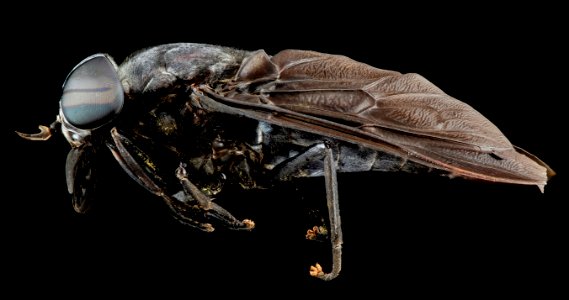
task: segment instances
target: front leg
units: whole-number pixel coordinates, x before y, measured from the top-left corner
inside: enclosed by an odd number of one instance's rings
[[[214,228],[210,221],[216,221],[233,229],[252,229],[254,225],[253,221],[247,220],[239,221],[223,208],[213,202],[194,185],[188,180],[185,169],[181,167],[176,170],[176,175],[182,185],[183,191],[169,195],[163,186],[162,179],[157,173],[156,167],[149,156],[136,146],[127,138],[118,132],[116,128],[112,128],[111,133],[113,143],[107,144],[115,158],[127,174],[134,180],[146,189],[156,195],[162,198],[165,202],[175,214],[175,218],[183,224],[198,228],[202,230],[210,232],[214,230]]]

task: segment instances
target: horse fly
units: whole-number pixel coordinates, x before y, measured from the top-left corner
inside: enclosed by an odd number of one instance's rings
[[[337,277],[341,269],[342,237],[336,172],[439,170],[442,174],[486,181],[537,186],[542,190],[554,172],[535,156],[511,144],[498,128],[470,106],[451,97],[418,74],[406,74],[375,68],[343,56],[298,50],[283,50],[272,57],[262,50],[252,52],[211,45],[184,43],[161,45],[134,53],[119,66],[107,54],[95,54],[80,62],[66,77],[56,119],[50,126],[40,126],[40,132],[33,134],[17,133],[27,140],[46,140],[59,130],[71,145],[66,164],[66,181],[76,212],[85,212],[94,196],[97,150],[106,147],[129,176],[153,194],[162,199],[181,223],[210,232],[218,225],[234,229],[251,230],[256,225],[252,220],[236,218],[212,199],[230,185],[249,189],[266,187],[298,177],[324,176],[329,219],[328,235],[332,246],[332,267],[327,273],[317,263],[309,269],[311,275],[327,281]],[[308,230],[307,238],[323,233],[315,229]]]

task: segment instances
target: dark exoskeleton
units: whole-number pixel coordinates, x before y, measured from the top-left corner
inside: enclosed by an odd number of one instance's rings
[[[169,44],[147,49],[134,54],[118,67],[108,55],[98,54],[87,58],[72,70],[65,82],[57,119],[50,127],[40,126],[41,133],[20,135],[29,140],[47,140],[56,129],[61,131],[72,147],[66,162],[66,179],[76,212],[85,212],[94,193],[92,181],[96,174],[96,151],[106,145],[127,174],[150,192],[163,199],[180,222],[209,232],[218,224],[233,229],[253,229],[254,222],[247,219],[239,220],[211,199],[229,183],[248,189],[271,186],[277,182],[299,177],[324,176],[329,215],[329,229],[333,258],[331,272],[325,273],[318,263],[310,269],[311,275],[327,280],[335,278],[340,273],[342,240],[336,172],[348,172],[413,170],[419,168],[436,169],[447,175],[497,182],[536,185],[542,190],[553,171],[536,157],[512,145],[494,125],[471,107],[449,96],[421,76],[378,69],[342,56],[297,50],[285,50],[271,57],[261,50],[252,52],[201,44]],[[308,238],[320,233],[316,227],[308,231]]]

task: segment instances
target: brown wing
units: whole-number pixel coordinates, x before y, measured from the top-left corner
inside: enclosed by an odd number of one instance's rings
[[[470,106],[449,96],[418,74],[401,74],[397,72],[378,69],[342,56],[324,54],[310,51],[284,50],[271,58],[261,49],[244,60],[233,81],[211,89],[205,86],[200,87],[202,91],[222,104],[244,109],[240,110],[242,114],[277,124],[361,144],[371,148],[402,156],[419,163],[445,170],[455,175],[492,181],[544,186],[547,181],[548,167],[534,156],[515,149],[498,128]]]

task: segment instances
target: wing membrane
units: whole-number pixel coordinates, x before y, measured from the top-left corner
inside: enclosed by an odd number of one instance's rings
[[[234,80],[211,89],[205,85],[200,87],[208,96],[239,111],[243,114],[272,123],[337,138],[408,158],[413,161],[444,170],[456,175],[493,181],[537,185],[542,187],[546,184],[548,168],[533,156],[517,151],[497,127],[470,106],[448,95],[418,74],[401,74],[397,72],[378,69],[342,56],[324,54],[310,51],[284,50],[271,58],[261,49],[244,61]]]

